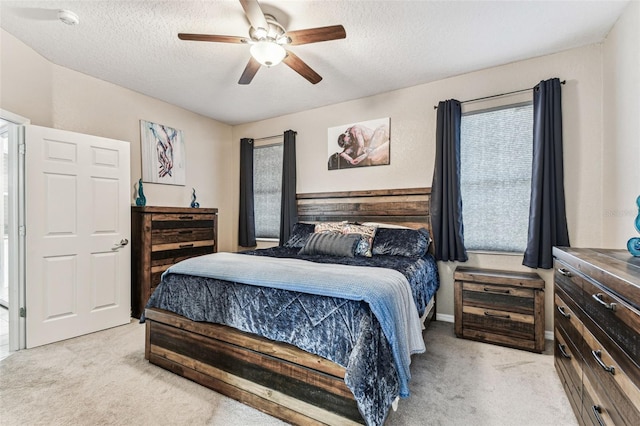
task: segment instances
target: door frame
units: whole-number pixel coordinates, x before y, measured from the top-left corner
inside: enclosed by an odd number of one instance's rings
[[[24,125],[31,124],[30,120],[26,118],[0,108],[0,118],[16,124],[10,128],[9,141],[16,139],[17,143],[9,143],[9,161],[14,163],[9,166],[8,182],[9,190],[9,251],[16,254],[9,263],[9,350],[14,351],[26,348],[26,322],[24,317],[20,316],[20,312],[25,306],[25,237],[24,233],[25,217],[25,191],[24,172],[25,168],[24,157]]]

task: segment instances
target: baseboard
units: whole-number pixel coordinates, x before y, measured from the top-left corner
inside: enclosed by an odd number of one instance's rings
[[[441,314],[437,313],[436,316],[436,321],[440,321],[445,322],[454,323],[455,319],[454,315],[445,314]],[[554,335],[553,331],[547,330],[546,329],[544,333],[546,341],[547,340],[549,340],[553,341],[554,339]]]
[[[440,321],[445,322],[454,323],[454,315],[444,314],[437,313],[436,316],[436,321]]]

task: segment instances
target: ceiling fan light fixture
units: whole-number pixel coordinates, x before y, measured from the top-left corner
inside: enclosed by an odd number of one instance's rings
[[[280,45],[273,41],[267,40],[262,41],[258,41],[251,46],[250,51],[251,55],[261,64],[268,67],[274,66],[280,63],[286,56],[286,50]]]

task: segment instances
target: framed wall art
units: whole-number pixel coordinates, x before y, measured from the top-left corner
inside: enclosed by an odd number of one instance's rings
[[[140,120],[141,137],[142,179],[144,182],[175,185],[185,185],[185,160],[186,156],[182,131],[163,125],[143,120]]]
[[[390,165],[390,117],[379,119],[371,120],[328,128],[328,170],[335,170],[349,168],[384,165]]]

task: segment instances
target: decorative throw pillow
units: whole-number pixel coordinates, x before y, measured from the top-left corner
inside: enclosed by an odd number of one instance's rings
[[[361,239],[359,235],[346,235],[327,232],[325,233],[314,233],[309,237],[307,242],[298,253],[302,255],[323,255],[349,257],[354,257],[356,247]]]
[[[372,251],[373,255],[389,255],[411,257],[421,257],[425,255],[431,241],[429,233],[424,227],[418,230],[409,229],[379,228],[374,239]]]
[[[315,224],[298,222],[293,226],[291,234],[288,240],[284,245],[285,247],[294,248],[302,248],[306,243],[311,234],[313,234],[315,229]]]
[[[353,234],[361,236],[361,240],[356,249],[356,255],[368,257],[372,257],[372,247],[377,228],[373,226],[367,226],[347,223],[343,225],[342,232],[343,234],[348,235]]]
[[[348,222],[346,220],[341,222],[322,222],[315,224],[315,228],[314,233],[342,233],[343,226]]]

